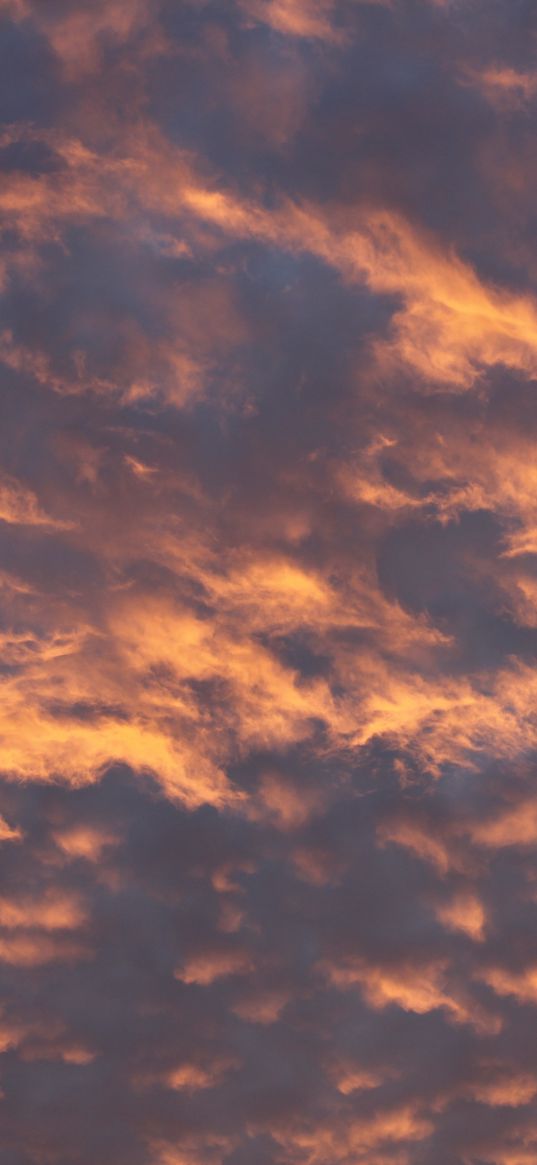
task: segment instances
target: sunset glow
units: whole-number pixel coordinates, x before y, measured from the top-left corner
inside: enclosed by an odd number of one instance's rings
[[[534,0],[0,0],[0,297],[0,650],[0,1165],[537,1165],[537,234],[536,230],[537,6]]]

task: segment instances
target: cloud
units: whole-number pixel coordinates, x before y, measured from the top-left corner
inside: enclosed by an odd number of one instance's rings
[[[448,929],[462,931],[475,941],[482,941],[484,937],[484,931],[486,923],[486,915],[482,904],[477,896],[465,892],[449,902],[438,907],[438,916],[440,920]]]
[[[445,967],[434,963],[424,966],[397,967],[393,970],[364,964],[360,959],[347,961],[343,966],[329,966],[328,971],[329,978],[338,986],[349,987],[357,983],[363,991],[369,1005],[380,1010],[394,1004],[406,1011],[422,1014],[439,1009],[445,1009],[455,1022],[483,1024],[483,1017],[469,1011],[468,1006],[447,991],[443,983]]]
[[[533,98],[537,90],[537,77],[531,73],[520,72],[513,68],[504,65],[499,67],[491,67],[478,71],[468,70],[464,77],[465,82],[476,86],[486,99],[501,112],[525,107]]]
[[[0,521],[17,525],[40,526],[62,528],[63,524],[60,520],[54,520],[41,510],[36,497],[31,490],[26,489],[21,483],[5,477],[0,483]]]
[[[275,31],[287,36],[317,39],[325,42],[337,44],[342,37],[332,20],[335,7],[334,0],[259,0],[252,2],[248,0],[243,5],[244,11],[250,19],[266,23]]]
[[[46,931],[73,929],[79,927],[85,920],[85,913],[81,905],[75,898],[49,893],[44,897],[35,901],[23,899],[0,899],[0,927],[9,930],[13,929],[37,927]]]
[[[527,1165],[536,1158],[535,945],[537,522],[535,458],[537,365],[532,136],[535,111],[530,8],[510,4],[260,0],[61,2],[6,0],[0,4],[2,288],[0,474],[0,1079],[5,1165],[449,1165]]]

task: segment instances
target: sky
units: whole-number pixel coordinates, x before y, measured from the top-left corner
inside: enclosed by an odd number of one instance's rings
[[[0,1165],[534,1165],[537,1160],[537,280],[537,7],[534,0],[0,0]]]

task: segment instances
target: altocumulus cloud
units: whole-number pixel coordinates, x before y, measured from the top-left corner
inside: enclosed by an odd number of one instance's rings
[[[141,0],[0,0],[1,393],[0,466],[0,1106],[4,1165],[533,1165],[537,1157],[537,799],[535,791],[537,669],[537,261],[534,223],[537,12],[523,0]]]

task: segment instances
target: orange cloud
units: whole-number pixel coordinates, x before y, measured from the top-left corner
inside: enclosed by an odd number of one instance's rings
[[[250,238],[291,251],[311,253],[338,271],[345,281],[365,284],[376,294],[399,295],[403,304],[393,315],[391,336],[371,346],[377,372],[393,374],[404,365],[416,372],[426,387],[458,392],[472,388],[484,368],[502,364],[530,378],[537,373],[537,307],[530,293],[516,293],[481,282],[470,265],[443,247],[431,236],[392,211],[362,207],[352,212],[336,207],[328,211],[314,205],[282,202],[272,212],[231,192],[202,184],[191,158],[170,146],[147,127],[140,126],[121,156],[102,157],[74,139],[58,139],[54,144],[67,169],[68,180],[62,172],[38,180],[22,174],[9,179],[2,196],[3,211],[25,237],[61,234],[62,224],[78,218],[101,218],[105,213],[122,222],[134,197],[144,212],[158,211],[182,223],[190,216],[241,240]],[[141,386],[131,385],[131,392],[150,392],[150,378],[143,377]],[[191,361],[191,354],[179,352],[176,359]],[[175,360],[164,344],[164,359]],[[198,377],[194,356],[194,383]]]
[[[0,481],[0,521],[15,525],[42,526],[60,529],[68,528],[70,524],[48,516],[42,509],[34,493],[15,479],[4,476]]]
[[[49,1039],[30,1038],[19,1051],[20,1060],[31,1062],[42,1060],[60,1060],[66,1064],[84,1067],[94,1062],[97,1054],[83,1045],[64,1042],[53,1037]]]
[[[22,840],[23,835],[20,829],[10,826],[4,818],[0,816],[0,842],[3,842],[13,840]]]
[[[391,842],[399,845],[409,850],[418,857],[432,865],[441,875],[445,875],[452,867],[453,859],[447,842],[442,838],[434,836],[434,831],[418,821],[398,819],[380,823],[377,833],[381,845]]]
[[[100,860],[105,850],[116,845],[118,841],[117,837],[111,830],[99,829],[83,824],[77,824],[70,827],[56,831],[53,835],[56,846],[70,859],[84,858],[89,861],[96,862]]]
[[[537,886],[529,856],[537,834],[529,758],[537,748],[535,643],[537,516],[532,380],[537,380],[537,299],[528,251],[531,219],[525,143],[534,77],[504,64],[461,76],[460,38],[482,58],[484,40],[473,46],[475,11],[438,0],[450,27],[419,4],[376,13],[334,0],[238,0],[233,5],[130,0],[43,4],[38,0],[0,0],[15,64],[40,61],[43,107],[1,132],[3,248],[0,283],[8,308],[0,348],[8,402],[0,479],[0,532],[8,566],[0,572],[0,763],[2,776],[0,954],[8,1000],[0,1016],[8,1153],[46,1162],[129,1152],[155,1165],[219,1165],[257,1157],[287,1165],[409,1165],[428,1156],[514,1165],[537,1160],[531,1110],[537,1087],[507,1001],[537,1003],[537,968],[498,961],[501,937],[514,935],[513,959],[521,958]],[[508,123],[489,114],[458,83],[477,85],[491,105],[512,114],[515,204],[504,217],[490,160]],[[38,1103],[19,1147],[11,1131],[26,1080]],[[79,1136],[87,1089],[97,1088],[97,1120]],[[503,872],[518,901],[515,919],[495,892]],[[416,910],[397,909],[405,873]],[[471,113],[462,133],[450,121],[467,101]],[[454,191],[434,193],[447,161]],[[171,935],[172,968],[154,942]]]
[[[339,271],[346,280],[364,282],[375,293],[401,294],[404,306],[393,316],[392,338],[376,342],[373,349],[377,366],[386,373],[406,364],[433,386],[442,386],[450,391],[463,391],[474,385],[482,367],[503,363],[531,377],[537,369],[536,323],[537,306],[531,297],[483,285],[470,266],[393,212],[366,210],[356,212],[351,225],[342,212],[335,212],[330,219],[313,206],[285,205],[272,215],[220,192],[189,188],[184,191],[185,202],[197,215],[235,235],[253,235],[283,247],[311,252]]]
[[[3,0],[0,6],[7,9],[13,20],[32,20],[46,38],[61,64],[67,81],[78,81],[85,75],[99,71],[102,61],[103,42],[122,44],[148,24],[150,17],[154,12],[154,4],[149,0],[94,0],[91,10],[68,11],[64,13],[45,8],[34,0]]]
[[[462,1018],[460,1005],[452,997],[448,995],[442,986],[445,968],[442,963],[434,963],[421,967],[397,967],[392,971],[373,966],[358,958],[345,960],[341,965],[330,964],[326,969],[329,979],[337,986],[347,988],[356,984],[362,989],[369,1004],[376,1009],[383,1009],[391,1004],[395,1004],[405,1010],[421,1014],[440,1008],[444,1008],[453,1013],[458,1018]]]
[[[198,984],[202,986],[208,986],[219,979],[237,975],[247,974],[253,967],[251,957],[243,950],[220,950],[191,956],[175,971],[175,977],[186,984]]]
[[[482,942],[485,936],[486,914],[482,903],[476,895],[469,891],[462,891],[454,896],[452,900],[444,904],[439,905],[436,909],[437,916],[442,924],[448,929],[462,932],[475,941]]]
[[[531,799],[524,799],[521,803],[511,808],[507,808],[489,819],[472,823],[471,830],[472,840],[478,845],[493,849],[500,849],[512,846],[518,847],[533,846],[537,840],[537,804]]]
[[[234,1138],[222,1135],[209,1134],[196,1137],[192,1136],[181,1139],[181,1143],[171,1144],[160,1141],[152,1141],[150,1145],[152,1165],[197,1165],[222,1165],[225,1157],[231,1152],[234,1145]]]
[[[291,997],[288,992],[276,988],[263,990],[262,988],[249,993],[245,992],[233,1006],[232,1011],[242,1019],[252,1023],[259,1024],[263,1026],[272,1024],[278,1021]]]
[[[531,965],[519,972],[513,972],[500,967],[491,967],[482,969],[476,975],[489,985],[498,996],[514,996],[519,1002],[533,1004],[537,1003],[537,966]]]
[[[194,1063],[184,1063],[174,1068],[166,1075],[165,1080],[167,1086],[174,1090],[184,1090],[188,1092],[194,1092],[213,1087],[219,1083],[229,1070],[236,1066],[236,1061],[228,1058],[221,1060],[216,1060],[206,1066]]]
[[[86,920],[86,912],[81,902],[74,895],[56,892],[51,890],[42,897],[34,899],[21,897],[0,898],[0,927],[7,929],[31,928],[35,927],[47,931],[79,928]]]
[[[250,20],[267,24],[278,33],[294,37],[317,39],[330,43],[336,44],[342,41],[342,33],[335,25],[332,19],[335,8],[335,0],[242,0],[242,7]]]
[[[369,1006],[376,1010],[383,1010],[393,1004],[405,1011],[423,1014],[439,1009],[445,1011],[452,1022],[459,1024],[470,1024],[478,1031],[496,1035],[501,1028],[501,1018],[486,1012],[478,1005],[466,997],[464,991],[450,989],[447,984],[447,962],[443,960],[430,961],[423,964],[404,963],[393,967],[380,967],[358,957],[345,959],[338,963],[326,963],[323,968],[329,979],[335,986],[348,989],[358,985]]]
[[[52,962],[74,963],[91,957],[91,952],[86,945],[60,937],[54,937],[44,934],[22,934],[0,936],[0,961],[11,965],[23,967],[37,967]]]
[[[330,1122],[313,1124],[308,1128],[295,1125],[283,1130],[273,1130],[272,1134],[285,1149],[291,1158],[295,1157],[302,1160],[308,1165],[326,1165],[331,1161],[355,1160],[361,1165],[402,1165],[410,1159],[404,1147],[406,1143],[423,1141],[433,1130],[433,1124],[414,1102],[381,1109],[370,1116]],[[397,1146],[403,1147],[401,1152],[397,1151]]]
[[[484,1078],[471,1085],[466,1092],[481,1103],[494,1107],[498,1106],[515,1107],[523,1106],[530,1103],[537,1093],[537,1078],[529,1074],[522,1074],[515,1071],[507,1074],[500,1069],[491,1077],[487,1074]]]
[[[386,1077],[380,1072],[364,1068],[352,1063],[336,1065],[333,1071],[334,1078],[338,1091],[347,1096],[356,1092],[367,1091],[381,1085]]]
[[[371,570],[339,572],[305,570],[289,557],[226,556],[217,569],[212,553],[200,543],[167,530],[165,523],[153,526],[148,509],[146,552],[202,588],[208,602],[203,616],[164,594],[149,597],[121,587],[105,593],[98,627],[76,625],[77,614],[50,610],[50,629],[11,632],[5,635],[4,652],[21,670],[1,678],[3,771],[19,779],[59,777],[72,785],[95,780],[115,761],[157,774],[168,794],[193,805],[205,802],[247,807],[224,774],[229,760],[255,747],[277,747],[311,739],[315,725],[323,725],[326,749],[357,750],[382,736],[413,752],[434,773],[446,762],[472,764],[492,744],[499,755],[512,758],[531,746],[536,739],[533,712],[535,678],[531,669],[514,664],[488,676],[441,677],[435,652],[449,643],[425,618],[411,616],[381,595]],[[294,791],[290,782],[266,773],[247,811],[289,828],[317,813],[324,799],[316,792]],[[301,632],[327,662],[322,676],[305,677],[279,657],[277,635]],[[141,530],[111,535],[108,543],[99,528],[96,549],[117,571],[132,554]],[[39,596],[15,589],[13,598],[29,623],[41,609]],[[368,632],[368,645],[357,655],[335,631],[356,629]],[[414,826],[414,848],[423,847],[440,868],[450,860],[433,838],[418,840]],[[200,702],[198,684],[212,691],[212,700]],[[162,498],[162,483],[149,486],[142,484]],[[86,538],[92,539],[91,525],[85,522]]]
[[[276,773],[266,773],[261,777],[257,805],[253,799],[248,809],[249,814],[254,818],[273,822],[282,830],[293,830],[307,822],[319,809],[322,803],[321,796],[318,790],[309,791],[293,787],[292,782]]]
[[[478,89],[492,106],[499,111],[511,111],[523,108],[531,102],[537,93],[537,75],[533,73],[520,71],[504,65],[482,69],[475,69],[469,68],[464,71],[461,78],[463,84],[469,84]]]

